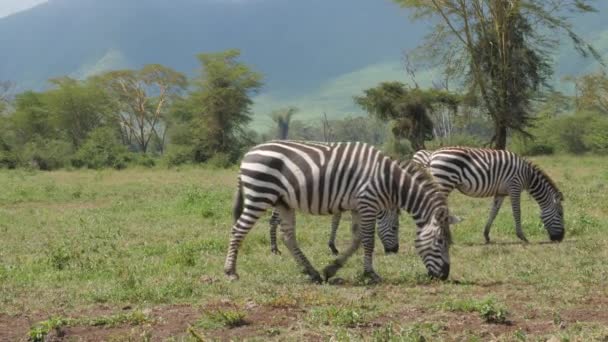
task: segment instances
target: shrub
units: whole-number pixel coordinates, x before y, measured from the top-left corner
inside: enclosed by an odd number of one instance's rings
[[[482,141],[480,137],[472,135],[466,134],[455,134],[447,138],[435,139],[426,143],[426,147],[430,150],[434,150],[446,146],[458,146],[481,147],[484,145],[484,141]]]
[[[150,155],[149,154],[133,153],[129,156],[130,163],[134,165],[146,167],[150,168],[155,166],[156,164],[156,159]]]
[[[526,137],[520,134],[515,134],[512,138],[509,145],[509,149],[514,152],[526,156],[549,155],[553,154],[555,150],[554,146],[543,137],[536,137],[532,138]]]
[[[190,163],[194,161],[194,152],[192,147],[184,145],[170,145],[167,150],[163,157],[165,163],[169,166],[175,166],[187,163]]]
[[[1,150],[0,148],[0,168],[5,168],[12,169],[16,168],[19,162],[19,159],[16,154],[12,151],[6,150]]]
[[[68,165],[70,157],[73,152],[71,144],[65,141],[60,140],[35,138],[24,146],[21,156],[22,156],[21,164],[41,170],[54,170]]]
[[[90,134],[87,140],[77,153],[73,161],[74,166],[79,167],[85,167],[93,169],[98,169],[106,167],[111,167],[117,169],[121,169],[125,168],[130,157],[125,146],[121,144],[120,140],[114,130],[108,127],[103,127],[95,130]]]
[[[222,153],[218,153],[209,158],[206,163],[212,167],[217,168],[227,168],[231,166],[233,164],[229,155],[227,154]]]

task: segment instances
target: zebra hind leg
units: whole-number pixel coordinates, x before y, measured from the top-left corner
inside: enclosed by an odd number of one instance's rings
[[[352,225],[351,223],[352,241],[350,247],[342,254],[338,256],[335,260],[323,269],[323,273],[325,281],[329,281],[329,279],[335,275],[339,269],[343,267],[346,262],[356,251],[361,245],[360,231],[359,214],[352,210]]]
[[[283,240],[286,246],[296,261],[303,269],[304,273],[308,275],[313,282],[318,283],[322,283],[322,279],[319,273],[312,265],[299,247],[296,240],[295,223],[295,210],[281,206],[276,208],[280,216],[280,226]]]
[[[339,253],[335,245],[336,236],[339,226],[341,218],[341,212],[336,212],[332,217],[332,221],[330,237],[328,244],[329,247],[333,255],[338,255]]]
[[[246,209],[242,212],[234,224],[231,231],[231,235],[228,252],[225,260],[224,271],[227,277],[231,280],[238,280],[238,275],[236,270],[236,266],[238,251],[243,241],[248,233],[267,208],[259,208],[256,210],[250,209]]]
[[[271,251],[273,254],[280,255],[281,253],[277,245],[277,236],[276,238],[277,231],[277,227],[280,223],[281,221],[279,213],[275,210],[273,210],[270,220],[269,225],[270,223],[270,243]]]

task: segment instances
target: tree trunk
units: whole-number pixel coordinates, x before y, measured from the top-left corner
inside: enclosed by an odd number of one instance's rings
[[[507,137],[507,128],[503,125],[500,123],[496,123],[495,132],[495,136],[494,140],[495,148],[498,149],[502,150],[506,149]]]

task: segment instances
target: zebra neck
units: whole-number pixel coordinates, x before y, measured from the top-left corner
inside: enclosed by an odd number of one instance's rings
[[[528,181],[528,191],[530,194],[539,205],[542,208],[549,205],[553,199],[553,195],[556,191],[552,183],[544,174],[534,167],[530,167],[530,175]]]
[[[438,207],[447,203],[444,197],[440,192],[436,184],[423,169],[415,168],[407,168],[403,169],[399,168],[394,178],[399,180],[395,186],[399,189],[397,206],[406,211],[412,216],[415,221],[419,229],[430,221],[432,214]]]

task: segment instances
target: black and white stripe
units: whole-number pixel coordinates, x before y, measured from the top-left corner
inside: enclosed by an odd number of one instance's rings
[[[427,150],[417,150],[412,157],[412,161],[417,163],[421,166],[425,168],[429,166],[430,160],[431,152]]]
[[[243,158],[240,169],[239,184],[234,207],[234,223],[224,269],[225,273],[232,279],[237,279],[236,264],[238,250],[245,236],[267,209],[274,207],[280,215],[282,238],[297,262],[314,281],[322,281],[321,277],[301,251],[295,238],[295,209],[311,214],[324,215],[350,210],[353,215],[352,233],[353,241],[348,249],[324,269],[325,280],[331,278],[362,243],[364,250],[364,274],[376,281],[380,279],[373,269],[374,231],[375,222],[379,211],[403,208],[412,215],[417,225],[415,246],[430,275],[444,279],[449,275],[449,223],[449,213],[446,199],[428,173],[413,163],[404,169],[371,145],[360,143],[324,143],[289,141],[275,141],[255,146]]]
[[[564,226],[562,201],[564,197],[551,178],[537,166],[509,151],[477,148],[455,147],[450,147],[438,150],[430,154],[428,166],[431,173],[447,196],[453,189],[457,189],[464,194],[473,197],[494,197],[493,205],[487,222],[484,229],[484,235],[486,242],[490,241],[489,235],[491,226],[506,196],[510,197],[514,216],[516,233],[520,239],[528,242],[521,228],[520,195],[526,189],[541,207],[541,218],[552,241],[561,241],[564,236]]]
[[[380,210],[377,217],[377,231],[379,239],[384,247],[385,253],[397,253],[399,250],[399,210]],[[270,238],[271,252],[275,254],[280,254],[277,244],[277,240],[276,236],[277,228],[280,223],[279,213],[277,211],[273,211],[269,221],[270,227]],[[333,255],[338,255],[339,253],[335,244],[337,232],[341,220],[342,212],[335,212],[332,217],[331,230],[328,245]]]

